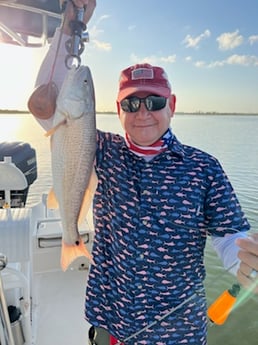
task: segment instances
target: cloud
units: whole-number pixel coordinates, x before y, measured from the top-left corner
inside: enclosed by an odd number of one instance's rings
[[[176,61],[176,57],[175,53],[174,55],[165,56],[161,57],[153,55],[152,56],[148,56],[141,58],[135,54],[131,54],[131,59],[133,63],[140,63],[138,62],[145,63],[149,63],[153,65],[161,63],[175,63]]]
[[[104,30],[99,28],[99,24],[103,21],[111,17],[109,16],[111,15],[103,15],[97,19],[95,24],[90,28],[90,39],[91,37],[95,38],[102,34],[104,31]]]
[[[97,19],[96,24],[97,25],[104,20],[110,18],[111,16],[107,14],[101,16]]]
[[[187,48],[198,48],[201,41],[211,36],[211,33],[207,28],[203,33],[196,37],[192,37],[192,36],[188,34],[183,41],[183,44],[185,44]]]
[[[110,18],[110,17],[111,16],[106,14],[99,17],[96,21],[95,25],[94,25],[90,28],[90,32],[89,36],[90,42],[94,45],[92,46],[98,50],[105,51],[110,51],[112,50],[112,46],[111,43],[107,42],[104,42],[98,39],[98,38],[104,31],[104,30],[99,28],[99,24],[103,21]]]
[[[95,39],[90,41],[93,43],[94,47],[98,49],[98,50],[107,51],[111,51],[112,49],[112,45],[110,43],[106,42],[102,42],[98,40]]]
[[[226,60],[228,64],[233,65],[253,66],[258,66],[258,57],[253,55],[236,55],[236,54],[231,56]]]
[[[197,68],[206,67],[206,63],[203,61],[196,61],[198,62],[194,62],[196,63],[194,64]]]
[[[176,54],[173,55],[171,55],[166,57],[162,57],[161,56],[160,61],[168,63],[175,63],[176,61]]]
[[[248,40],[251,45],[252,45],[257,42],[258,42],[258,35],[253,35],[249,37]]]
[[[222,67],[226,65],[232,65],[249,66],[253,66],[258,67],[258,57],[254,55],[240,55],[234,54],[223,60],[219,60],[209,63],[207,63],[203,61],[197,61],[194,65],[199,68],[211,68]]]
[[[243,43],[244,39],[242,35],[239,34],[239,30],[237,30],[234,32],[224,33],[222,34],[216,39],[219,45],[219,49],[222,50],[231,50],[239,46]]]
[[[157,62],[157,57],[155,56],[150,56],[144,57],[142,58],[138,56],[135,54],[131,54],[131,59],[133,63],[145,63],[156,64]]]

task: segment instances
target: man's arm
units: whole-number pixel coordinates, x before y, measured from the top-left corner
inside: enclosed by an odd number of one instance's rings
[[[68,0],[63,16],[63,21],[61,27],[57,29],[54,36],[50,46],[43,61],[41,65],[36,79],[35,86],[37,88],[42,85],[49,83],[50,80],[54,82],[57,88],[57,93],[60,89],[66,74],[68,70],[65,64],[65,60],[68,53],[65,46],[66,41],[69,39],[71,34],[70,21],[74,19],[76,14],[75,7],[85,7],[86,8],[83,21],[86,25],[91,17],[94,11],[96,4],[96,0]],[[41,125],[44,129],[48,130],[52,128],[53,116],[49,117],[51,118],[45,119],[35,117]],[[53,69],[53,65],[56,58],[54,70]],[[65,1],[61,1],[62,4]]]

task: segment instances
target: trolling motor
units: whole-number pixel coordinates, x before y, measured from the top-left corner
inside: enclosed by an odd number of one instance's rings
[[[76,18],[75,19],[70,21],[70,25],[72,33],[72,37],[68,40],[66,42],[66,49],[68,53],[68,54],[65,60],[66,67],[70,69],[72,64],[74,61],[77,69],[81,65],[81,60],[80,56],[84,50],[85,46],[84,44],[89,41],[89,35],[87,31],[85,30],[87,29],[86,24],[83,23],[83,17],[86,10],[86,6],[82,8],[79,8],[75,7],[76,14]]]

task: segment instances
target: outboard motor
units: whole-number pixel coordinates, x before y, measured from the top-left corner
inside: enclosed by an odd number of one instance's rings
[[[0,144],[0,164],[3,164],[8,158],[12,159],[9,162],[14,164],[23,174],[27,182],[27,187],[22,190],[15,189],[15,182],[12,190],[12,176],[0,176],[0,181],[4,179],[8,181],[9,188],[5,188],[11,190],[10,191],[10,205],[7,207],[16,208],[21,208],[25,206],[30,185],[37,179],[37,171],[36,154],[35,150],[28,143],[18,142],[4,142]],[[4,183],[2,181],[0,189],[0,208],[5,207],[6,203],[7,196],[5,195],[6,191],[3,188]]]

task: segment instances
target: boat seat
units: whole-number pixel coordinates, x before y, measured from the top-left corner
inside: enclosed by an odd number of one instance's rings
[[[61,220],[59,219],[54,219],[48,218],[50,219],[39,220],[37,226],[37,236],[38,248],[46,248],[61,247],[62,237],[62,229]],[[86,231],[81,232],[81,236],[84,241],[84,243],[88,243],[89,241],[89,229]]]
[[[62,241],[62,236],[63,232],[62,225],[60,218],[50,218],[37,219],[36,224],[34,231],[34,235],[33,256],[34,254],[33,263],[34,261],[33,270],[36,273],[62,269],[60,266],[60,261]],[[92,242],[94,234],[88,225],[86,221],[82,226],[80,230],[80,234],[88,250],[91,251]],[[89,265],[89,259],[85,257],[81,257],[73,263],[75,264],[71,266],[74,269],[79,269],[83,268],[86,269]]]

